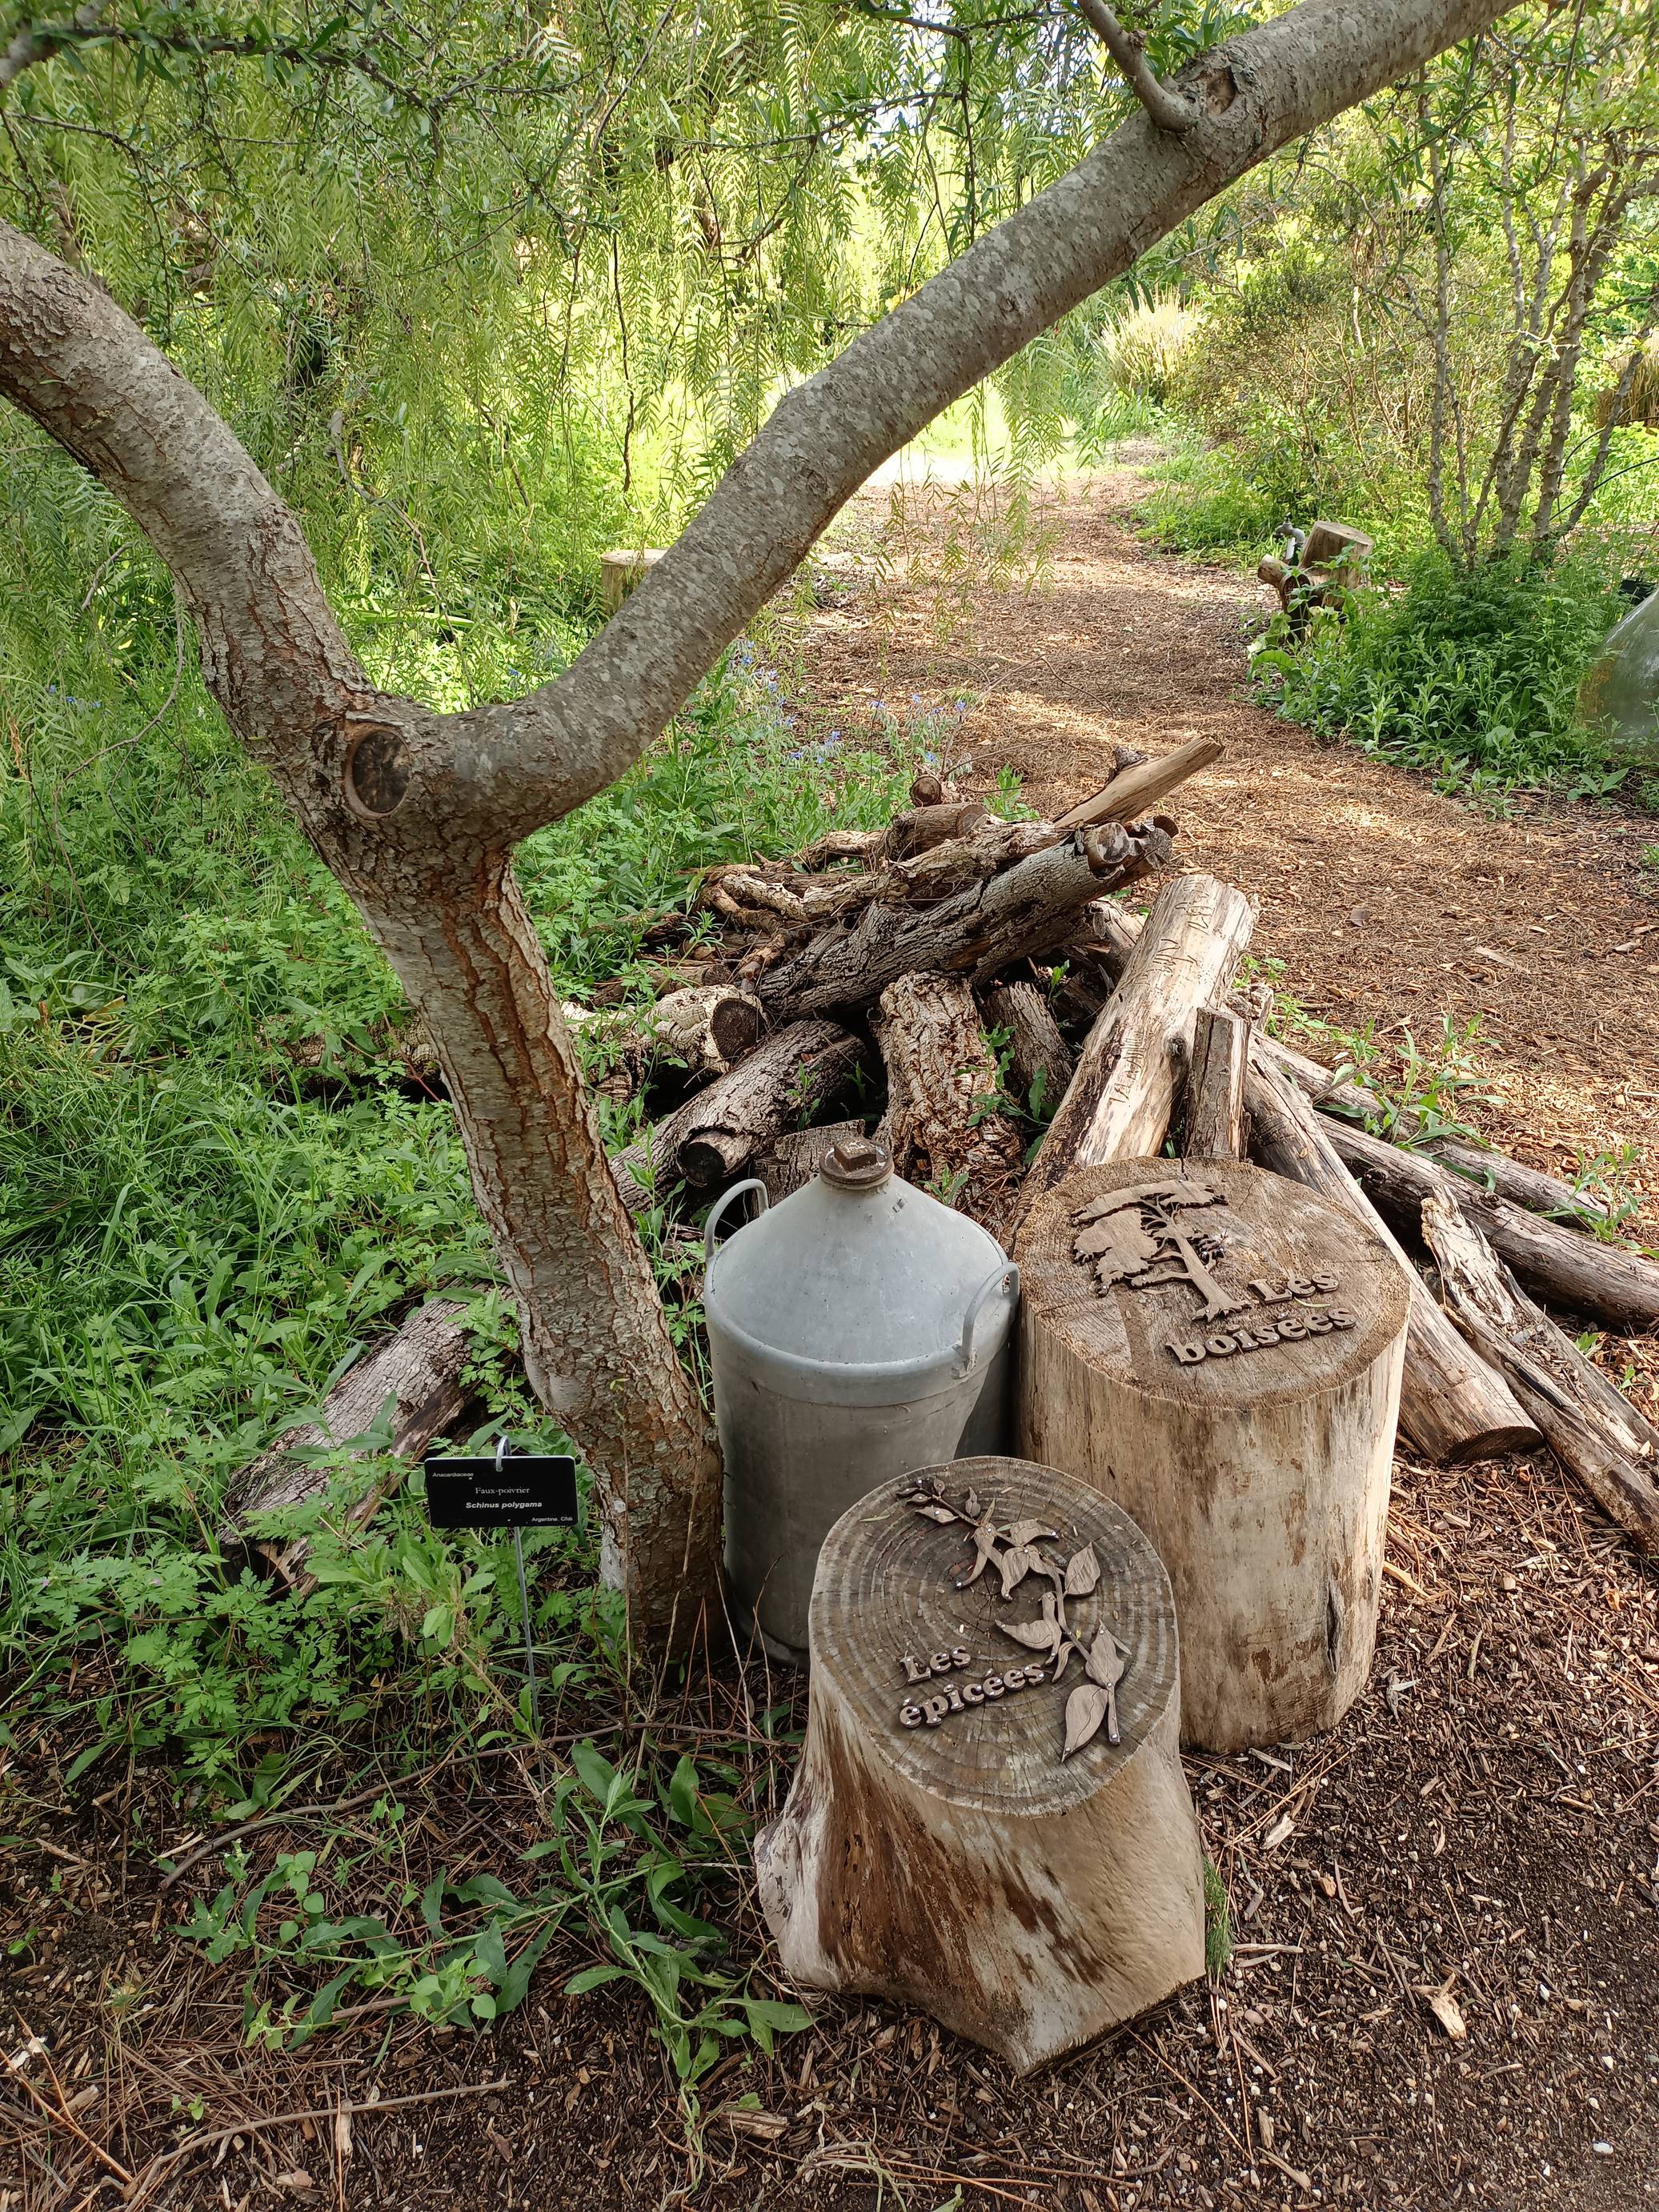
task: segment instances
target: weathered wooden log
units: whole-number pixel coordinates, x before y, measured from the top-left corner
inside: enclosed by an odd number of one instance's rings
[[[854,863],[860,866],[874,866],[885,845],[887,833],[884,829],[867,830],[834,830],[825,833],[795,854],[795,864],[799,869],[814,872],[829,868],[838,863]]]
[[[1436,1189],[1425,1197],[1421,1215],[1423,1235],[1436,1261],[1447,1307],[1456,1323],[1487,1362],[1500,1370],[1559,1459],[1614,1522],[1646,1553],[1659,1553],[1659,1431],[1644,1418],[1617,1387],[1523,1291],[1449,1191]]]
[[[1157,829],[1133,832],[1109,824],[1105,830],[1087,831],[1000,872],[939,904],[921,908],[871,905],[849,926],[823,930],[769,966],[757,981],[758,994],[774,1019],[870,1005],[889,984],[908,973],[952,973],[987,981],[1018,958],[1050,950],[1069,934],[1077,909],[1091,899],[1167,863],[1171,841]]]
[[[436,1298],[413,1311],[397,1331],[360,1358],[326,1395],[319,1422],[295,1427],[231,1480],[225,1500],[219,1540],[225,1548],[243,1548],[258,1556],[277,1578],[302,1595],[316,1585],[303,1570],[309,1543],[305,1535],[269,1540],[248,1533],[249,1522],[319,1496],[332,1478],[330,1470],[291,1455],[343,1444],[371,1431],[391,1399],[390,1449],[400,1461],[416,1458],[459,1417],[471,1395],[462,1379],[471,1354],[471,1339],[462,1322],[463,1304]],[[336,1525],[356,1527],[368,1522],[401,1474],[337,1509]]]
[[[1407,1269],[1354,1218],[1259,1169],[1230,1161],[1144,1158],[1079,1170],[1042,1197],[1017,1242],[1024,1299],[1020,1346],[1018,1449],[1102,1487],[1147,1532],[1172,1578],[1182,1641],[1182,1740],[1217,1752],[1301,1739],[1335,1724],[1364,1684],[1370,1665],[1380,1594],[1394,1438],[1410,1297]]]
[[[1189,1159],[1219,1158],[1243,1160],[1245,1152],[1245,1095],[1253,1026],[1248,1018],[1227,1008],[1206,1006],[1197,1011],[1185,1099],[1184,1156]]]
[[[1007,1207],[1024,1148],[1018,1129],[994,1103],[998,1086],[998,1069],[981,1030],[978,1006],[965,978],[915,974],[900,978],[884,991],[873,1028],[887,1071],[888,1105],[878,1135],[900,1175],[994,1230]]]
[[[863,1137],[864,1125],[861,1120],[847,1120],[826,1125],[782,1133],[750,1162],[750,1171],[760,1177],[766,1188],[769,1205],[775,1205],[816,1176],[829,1150],[839,1144]]]
[[[1049,1109],[1063,1096],[1073,1075],[1075,1059],[1062,1036],[1046,995],[1030,982],[1017,981],[994,988],[987,995],[987,1007],[994,1026],[1007,1030],[1012,1067],[1030,1113],[1036,1115]]]
[[[759,1042],[765,1015],[758,1000],[749,993],[721,983],[683,988],[667,994],[646,1012],[639,1024],[640,1041],[647,1050],[680,1060],[692,1071],[717,1076],[726,1073]]]
[[[1037,1199],[1080,1165],[1157,1154],[1167,1134],[1178,1076],[1190,1052],[1196,1010],[1225,988],[1254,925],[1254,908],[1243,892],[1207,875],[1178,876],[1161,890],[1115,993],[1090,1031],[1070,1085],[1036,1156],[1021,1193],[1019,1215],[1027,1215]]]
[[[1067,841],[1072,834],[1043,822],[987,822],[967,836],[935,845],[912,859],[893,861],[888,871],[889,878],[911,903],[922,903],[952,896],[1017,861]]]
[[[817,1020],[793,1024],[771,1036],[733,1070],[699,1092],[611,1160],[611,1170],[625,1202],[636,1212],[651,1205],[653,1192],[679,1177],[701,1187],[743,1173],[759,1150],[788,1128],[809,1118],[852,1073],[865,1053],[862,1042],[835,1023]]]
[[[1452,1199],[1530,1293],[1551,1304],[1624,1332],[1642,1333],[1659,1326],[1659,1267],[1637,1252],[1598,1240],[1552,1219],[1544,1218],[1479,1188],[1432,1159],[1374,1137],[1348,1123],[1332,1119],[1326,1123],[1333,1147],[1387,1217],[1412,1230],[1419,1224],[1424,1202],[1439,1192]]]
[[[1541,1438],[1498,1373],[1474,1353],[1434,1300],[1334,1148],[1334,1125],[1317,1114],[1298,1088],[1260,1049],[1261,1038],[1254,1040],[1247,1097],[1252,1156],[1273,1172],[1305,1185],[1347,1209],[1384,1242],[1409,1275],[1412,1302],[1399,1424],[1416,1449],[1436,1462],[1465,1462],[1536,1449]]]
[[[1146,813],[1162,797],[1223,755],[1226,747],[1218,740],[1197,736],[1164,757],[1123,768],[1099,791],[1059,817],[1055,826],[1065,830],[1112,821],[1132,821]]]
[[[1422,1148],[1463,1177],[1523,1208],[1571,1224],[1606,1219],[1607,1209],[1561,1179],[1517,1161],[1497,1149],[1438,1139]],[[1372,1092],[1257,1028],[1252,1047],[1291,1078],[1321,1110],[1339,1120],[1362,1121],[1376,1113],[1380,1102]],[[1066,949],[1082,963],[1097,964],[1106,979],[1115,979],[1132,952],[1143,927],[1141,918],[1103,899],[1091,903],[1082,911],[1085,933]],[[1097,986],[1103,1004],[1106,988]]]
[[[924,2010],[1024,2072],[1139,2014],[1204,1971],[1202,1861],[1195,1820],[1176,1750],[1181,1671],[1170,1583],[1150,1544],[1118,1506],[1069,1475],[1015,1460],[978,1457],[901,1478],[871,1492],[833,1527],[821,1553],[810,1612],[811,1699],[805,1743],[787,1805],[755,1846],[760,1897],[786,1972],[807,1987],[876,1996]]]
[[[894,817],[885,834],[881,848],[882,857],[896,860],[909,859],[933,848],[970,835],[991,818],[981,801],[954,799],[916,807]]]

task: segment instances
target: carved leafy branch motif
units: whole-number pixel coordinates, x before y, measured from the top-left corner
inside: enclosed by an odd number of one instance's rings
[[[1106,1626],[1100,1627],[1085,1653],[1066,1619],[1067,1604],[1094,1594],[1102,1573],[1092,1540],[1071,1555],[1063,1565],[1039,1547],[1058,1540],[1057,1533],[1032,1517],[1002,1524],[970,1488],[953,1504],[935,1479],[920,1480],[900,1500],[924,1518],[943,1525],[960,1525],[968,1529],[974,1552],[951,1571],[952,1587],[963,1590],[993,1568],[1000,1577],[1000,1600],[1007,1601],[1027,1577],[1042,1577],[1053,1586],[1043,1591],[1040,1615],[1035,1620],[997,1622],[1001,1632],[1031,1651],[1041,1653],[1053,1680],[1059,1682],[1073,1655],[1082,1659],[1085,1679],[1073,1690],[1066,1703],[1062,1761],[1085,1747],[1105,1725],[1108,1742],[1121,1743],[1115,1690],[1124,1674],[1127,1653]]]

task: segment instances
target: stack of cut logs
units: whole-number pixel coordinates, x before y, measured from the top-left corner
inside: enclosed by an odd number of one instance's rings
[[[1495,1152],[1444,1142],[1391,1144],[1365,1132],[1370,1095],[1263,1034],[1232,982],[1255,918],[1243,893],[1203,874],[1170,875],[1143,922],[1111,895],[1170,867],[1176,825],[1158,803],[1223,749],[1196,738],[1157,761],[1124,751],[1103,789],[1055,821],[1004,822],[934,778],[917,781],[910,808],[878,831],[830,833],[793,860],[721,866],[704,873],[688,907],[652,919],[641,943],[662,992],[646,1018],[604,1003],[568,1008],[596,1091],[644,1099],[657,1116],[611,1165],[628,1206],[690,1214],[735,1178],[759,1175],[775,1200],[809,1178],[830,1144],[875,1119],[899,1171],[1011,1240],[1033,1202],[1074,1169],[1177,1149],[1188,1158],[1248,1158],[1359,1214],[1407,1259],[1413,1297],[1401,1410],[1402,1436],[1424,1457],[1442,1462],[1536,1449],[1541,1439],[1642,1549],[1659,1552],[1659,1435],[1545,1310],[1630,1334],[1659,1328],[1659,1264],[1595,1233],[1609,1226],[1568,1184]],[[450,1308],[412,1316],[406,1378],[395,1340],[376,1356],[372,1395],[397,1397],[401,1449],[418,1453],[434,1434],[422,1409],[447,1407],[466,1345]],[[230,1517],[300,1495],[317,1479],[278,1450],[246,1474]],[[358,1407],[329,1402],[327,1426],[337,1436],[362,1427]],[[301,1573],[302,1544],[272,1562],[292,1578]],[[1006,1040],[1000,1070],[985,1031]]]
[[[602,1084],[639,1085],[667,1057],[697,1085],[612,1164],[629,1206],[704,1199],[737,1176],[759,1174],[777,1198],[812,1174],[828,1144],[875,1116],[900,1172],[969,1212],[1008,1243],[1036,1199],[1078,1167],[1161,1153],[1172,1133],[1185,1157],[1249,1158],[1361,1215],[1407,1262],[1413,1293],[1400,1424],[1407,1443],[1433,1462],[1474,1460],[1547,1443],[1620,1526],[1645,1550],[1659,1550],[1659,1435],[1545,1310],[1626,1334],[1659,1328],[1659,1264],[1595,1233],[1606,1220],[1565,1182],[1491,1151],[1445,1142],[1392,1143],[1366,1133],[1370,1094],[1262,1033],[1232,979],[1254,926],[1252,902],[1238,890],[1201,874],[1170,876],[1144,923],[1110,895],[1170,866],[1176,824],[1157,805],[1222,749],[1197,738],[1156,762],[1125,753],[1106,787],[1054,822],[1004,822],[930,778],[884,830],[831,833],[789,861],[721,866],[703,876],[690,909],[650,927],[665,989],[648,1020],[604,1036],[605,1012],[580,1012]],[[1001,1072],[985,1032],[1006,1040]]]

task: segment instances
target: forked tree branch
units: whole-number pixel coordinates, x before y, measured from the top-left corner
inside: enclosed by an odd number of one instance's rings
[[[375,839],[413,846],[435,831],[507,845],[567,813],[623,774],[872,471],[1031,339],[1125,270],[1176,224],[1274,151],[1496,20],[1510,0],[1302,0],[1302,4],[1212,52],[1182,74],[1198,120],[1177,134],[1139,114],[784,398],[669,552],[564,674],[523,699],[447,716],[372,693],[326,603],[297,522],[218,416],[102,289],[9,226],[0,224],[0,388],[88,466],[133,514],[178,578],[203,635],[204,672],[234,726],[255,743],[285,750],[284,779],[313,826],[334,799],[355,817],[361,839],[352,867],[370,865]],[[346,790],[354,726],[382,721],[368,754],[373,788]]]
[[[1139,33],[1126,29],[1105,0],[1077,0],[1078,9],[1103,40],[1113,59],[1153,123],[1162,130],[1182,132],[1194,129],[1202,118],[1202,110],[1192,100],[1170,89],[1157,76],[1146,58],[1144,37]]]

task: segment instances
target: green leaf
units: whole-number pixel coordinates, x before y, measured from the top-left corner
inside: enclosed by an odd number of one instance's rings
[[[689,1755],[682,1755],[669,1782],[666,1796],[667,1807],[672,1817],[683,1826],[691,1827],[696,1825],[699,1807],[698,1776],[696,1765]]]
[[[611,1982],[628,1978],[629,1970],[620,1966],[606,1965],[583,1970],[574,1976],[566,1983],[564,1992],[567,1996],[578,1996]]]
[[[608,1802],[617,1779],[617,1771],[589,1739],[573,1746],[570,1755],[572,1766],[590,1794],[603,1805]]]

